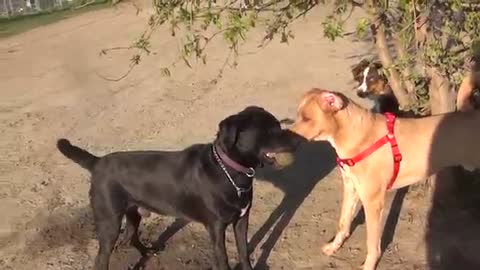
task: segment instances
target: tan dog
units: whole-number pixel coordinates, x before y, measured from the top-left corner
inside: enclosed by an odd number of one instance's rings
[[[399,174],[391,189],[400,188],[424,179],[445,167],[466,164],[480,167],[480,147],[478,140],[480,133],[480,111],[469,113],[453,113],[416,119],[396,118],[394,126],[394,134],[403,158],[400,163]],[[328,140],[341,158],[352,158],[369,147],[387,134],[386,117],[381,114],[374,114],[351,101],[340,93],[317,89],[313,89],[306,93],[299,106],[297,118],[290,130],[310,140]],[[344,187],[342,208],[337,232],[334,240],[323,247],[323,252],[331,256],[343,243],[349,235],[351,223],[359,201],[363,204],[366,219],[368,251],[363,270],[374,270],[381,254],[380,243],[383,229],[381,225],[387,188],[394,171],[393,167],[392,148],[387,143],[353,166],[343,166],[342,173]]]

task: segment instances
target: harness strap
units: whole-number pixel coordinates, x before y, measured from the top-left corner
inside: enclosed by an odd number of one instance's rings
[[[387,119],[387,134],[378,140],[373,144],[369,147],[354,157],[353,158],[343,159],[337,157],[337,163],[342,170],[345,165],[352,167],[359,162],[373,153],[387,143],[391,143],[390,144],[392,150],[393,164],[393,172],[392,177],[390,181],[387,186],[387,190],[392,188],[393,185],[398,176],[402,159],[402,155],[400,150],[396,139],[394,133],[395,115],[387,112],[385,115]]]

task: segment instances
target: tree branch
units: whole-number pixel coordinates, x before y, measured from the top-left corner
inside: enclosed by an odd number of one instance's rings
[[[402,68],[402,72],[403,78],[407,78],[404,81],[406,89],[408,93],[414,93],[415,91],[415,85],[411,80],[413,73],[409,62],[407,65],[403,65]],[[398,35],[395,35],[393,40],[395,48],[400,59],[408,59],[408,56],[402,43]]]
[[[385,29],[382,22],[378,20],[377,21],[374,26],[374,30],[375,42],[380,60],[384,67],[391,67],[393,64],[393,60],[390,52],[388,46],[387,39],[385,33]],[[398,100],[401,107],[405,107],[409,105],[410,101],[408,94],[403,86],[402,81],[400,75],[396,69],[392,68],[393,69],[389,69],[389,83],[391,88]],[[373,7],[374,12],[378,19],[379,13],[378,7]]]

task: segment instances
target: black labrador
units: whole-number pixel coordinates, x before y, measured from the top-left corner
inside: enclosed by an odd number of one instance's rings
[[[109,266],[109,259],[120,232],[122,218],[126,217],[126,234],[132,245],[144,256],[151,254],[152,250],[141,243],[138,236],[138,227],[142,217],[138,211],[143,209],[188,220],[202,223],[210,234],[215,254],[214,269],[230,269],[225,246],[225,232],[228,225],[233,224],[239,258],[242,269],[252,269],[247,250],[247,236],[249,213],[252,200],[252,182],[255,175],[255,169],[267,164],[278,165],[275,157],[278,152],[292,152],[302,139],[287,130],[282,130],[280,123],[273,115],[260,107],[251,106],[236,114],[228,117],[220,122],[217,136],[213,143],[193,145],[181,151],[143,151],[117,152],[98,157],[78,147],[71,145],[67,139],[58,139],[57,146],[61,153],[91,172],[91,180],[90,197],[99,245],[99,249],[95,264],[96,270],[107,270]]]

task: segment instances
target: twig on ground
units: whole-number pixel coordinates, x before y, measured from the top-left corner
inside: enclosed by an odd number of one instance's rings
[[[94,0],[87,2],[81,5],[74,8],[75,10],[91,5],[97,2]]]

